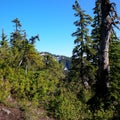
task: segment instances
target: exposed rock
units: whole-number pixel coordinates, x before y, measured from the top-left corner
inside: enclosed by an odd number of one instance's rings
[[[14,108],[8,107],[2,104],[0,104],[0,120],[24,120],[24,113],[18,109],[16,108]]]

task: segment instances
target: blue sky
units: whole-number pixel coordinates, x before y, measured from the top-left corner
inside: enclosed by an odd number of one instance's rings
[[[74,0],[1,0],[0,7],[0,29],[1,31],[3,27],[5,32],[8,36],[8,39],[10,34],[14,29],[13,23],[11,21],[16,18],[19,18],[22,24],[22,29],[25,29],[27,33],[27,38],[29,38],[33,35],[39,34],[40,36],[40,41],[35,43],[37,51],[45,51],[50,52],[56,54],[70,56],[72,55],[72,50],[74,47],[74,42],[73,44],[74,39],[71,35],[76,29],[73,23],[76,19],[74,16],[74,12],[72,8],[72,6],[74,2]],[[92,9],[94,6],[95,0],[79,0],[81,6],[86,12],[88,14],[92,15],[93,12]],[[118,3],[119,0],[111,0]]]

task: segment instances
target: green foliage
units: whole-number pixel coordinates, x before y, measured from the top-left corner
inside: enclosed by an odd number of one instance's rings
[[[77,0],[76,0],[74,5],[73,6],[73,10],[75,10],[75,17],[78,17],[78,20],[74,22],[74,23],[77,28],[76,32],[75,32],[71,35],[76,37],[75,41],[74,39],[75,47],[73,50],[73,54],[71,64],[72,64],[71,67],[70,73],[69,75],[71,80],[69,81],[82,81],[78,83],[82,84],[84,85],[84,82],[87,82],[88,84],[92,84],[95,79],[95,74],[96,69],[93,65],[91,61],[93,61],[93,58],[92,58],[95,53],[94,49],[93,48],[93,44],[90,36],[89,35],[89,30],[88,28],[91,22],[92,22],[92,18],[88,15],[84,13],[86,12],[82,10]]]
[[[102,17],[101,10],[101,6],[100,8],[101,4],[100,0],[96,0],[94,10],[93,8],[94,14],[94,16],[92,26],[93,29],[92,30],[91,35],[93,43],[93,46],[95,53],[93,56],[93,65],[97,68],[96,71],[98,68],[99,62],[99,58],[100,46],[99,41],[100,43],[100,34],[101,20],[101,15]]]
[[[6,82],[2,80],[0,80],[0,102],[4,102],[8,97],[10,94],[11,85],[7,80]]]
[[[120,96],[120,89],[119,87],[120,83],[119,78],[120,80],[120,72],[119,74],[120,66],[120,40],[118,39],[117,39],[113,34],[111,38],[110,51],[110,59],[111,75],[111,85],[110,83],[111,87],[110,91],[111,95],[111,102],[110,102],[113,106],[115,110],[114,109],[115,113],[114,114],[115,118],[113,119],[118,119],[120,118],[119,113],[120,115],[119,107],[120,109],[120,98],[119,100]]]
[[[77,120],[81,117],[80,113],[82,106],[81,102],[76,98],[75,94],[69,91],[68,91],[64,88],[60,88],[60,94],[56,96],[53,100],[50,101],[48,106],[47,107],[48,110],[50,111],[49,114],[53,114],[54,112],[54,117],[58,119],[63,120],[63,119],[66,120]]]
[[[67,95],[62,95],[58,98],[57,102],[58,100],[58,104],[56,105],[58,105],[56,109],[55,110],[55,117],[59,118],[60,120],[64,119],[65,120],[78,120],[76,119],[80,118],[81,102],[80,102],[71,94],[65,94]]]
[[[11,34],[10,40],[7,40],[7,37],[2,30],[2,33],[0,43],[0,102],[5,103],[8,99],[10,97],[18,102],[18,104],[21,110],[24,111],[26,120],[36,120],[45,117],[48,115],[52,116],[60,120],[120,120],[120,87],[119,89],[120,81],[119,83],[120,75],[119,71],[120,69],[120,40],[116,39],[114,35],[111,37],[110,52],[111,81],[110,88],[110,95],[108,103],[109,107],[105,106],[103,101],[101,101],[99,109],[93,110],[87,104],[88,100],[94,96],[95,91],[94,87],[97,77],[97,72],[99,61],[99,42],[100,36],[101,12],[99,8],[100,4],[99,0],[96,1],[96,6],[94,9],[95,17],[92,25],[93,29],[90,37],[89,28],[91,21],[92,23],[92,18],[88,15],[81,9],[79,4],[77,0],[76,0],[72,8],[76,11],[75,16],[79,18],[74,23],[77,29],[72,35],[76,37],[74,41],[75,47],[73,50],[73,54],[71,64],[71,68],[66,75],[63,69],[63,65],[66,61],[64,59],[58,62],[54,56],[49,54],[41,55],[35,48],[34,44],[36,39],[39,39],[39,36],[33,36],[29,39],[26,38],[26,32],[21,29],[22,25],[18,18],[17,18],[12,21],[15,25],[15,30]],[[69,57],[65,59],[70,61]],[[47,112],[44,112],[46,108]],[[44,113],[41,115],[41,111]]]
[[[99,109],[101,110],[96,110],[98,111],[94,112],[93,118],[96,120],[99,120],[97,119],[102,120],[111,120],[113,116],[113,111],[111,110],[105,110],[104,112],[104,109]]]
[[[2,39],[0,43],[0,102],[6,102],[9,97],[9,96],[18,101],[21,101],[20,105],[26,112],[26,114],[27,118],[29,113],[32,114],[32,111],[31,112],[27,109],[29,109],[26,105],[25,109],[23,105],[24,101],[28,101],[26,104],[30,102],[37,103],[36,108],[35,108],[31,107],[30,109],[32,109],[33,109],[33,114],[34,114],[35,109],[37,109],[39,105],[45,107],[54,97],[57,87],[60,82],[64,77],[63,70],[58,63],[55,58],[50,55],[45,56],[41,56],[36,50],[34,45],[35,39],[39,37],[37,36],[33,37],[29,40],[28,40],[23,32],[20,28],[22,26],[19,20],[17,19],[13,20],[13,23],[14,21],[16,27],[14,32],[12,32],[10,40],[10,45],[6,39],[6,35],[5,37],[4,32],[2,32]],[[30,117],[30,119],[34,119],[36,118],[34,115]]]

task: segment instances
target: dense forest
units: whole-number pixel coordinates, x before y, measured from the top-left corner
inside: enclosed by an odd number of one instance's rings
[[[75,0],[72,7],[74,11],[75,15],[76,21],[73,21],[77,31],[73,31],[72,35],[75,39],[74,40],[75,48],[74,46],[72,56],[71,58],[63,56],[54,55],[47,52],[40,52],[36,50],[35,46],[35,42],[39,39],[39,35],[32,36],[31,38],[27,38],[26,31],[22,27],[22,22],[17,18],[11,21],[14,26],[14,31],[12,31],[10,35],[10,39],[8,39],[2,28],[0,43],[0,106],[5,106],[9,108],[16,108],[24,113],[22,118],[15,118],[21,120],[87,120],[119,120],[120,118],[120,53],[120,41],[119,37],[116,32],[116,28],[119,29],[120,19],[115,8],[116,8],[116,4],[114,2],[112,3],[108,0],[96,0],[95,5],[93,9],[94,16],[92,17],[86,13],[82,9],[78,0]],[[10,109],[4,108],[0,108],[0,112],[2,111],[7,112],[8,115],[11,114]],[[13,118],[10,120],[14,120]]]

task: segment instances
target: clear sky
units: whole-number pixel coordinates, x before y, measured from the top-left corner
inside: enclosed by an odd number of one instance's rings
[[[40,41],[35,44],[37,50],[41,52],[42,51],[46,51],[55,54],[70,56],[72,55],[72,51],[74,47],[74,42],[73,44],[74,39],[71,35],[76,29],[76,28],[73,24],[73,23],[76,19],[74,16],[74,12],[72,8],[72,6],[74,2],[74,0],[0,0],[0,29],[1,31],[3,27],[6,35],[7,33],[8,37],[8,40],[10,34],[14,29],[13,24],[11,21],[16,18],[19,18],[22,24],[22,29],[25,29],[27,33],[27,38],[29,38],[34,35],[39,34],[40,36]],[[82,9],[83,9],[87,12],[85,13],[92,15],[93,11],[92,10],[93,6],[94,8],[95,0],[79,0]],[[110,1],[115,1],[116,3],[120,5],[119,0],[112,0]]]

